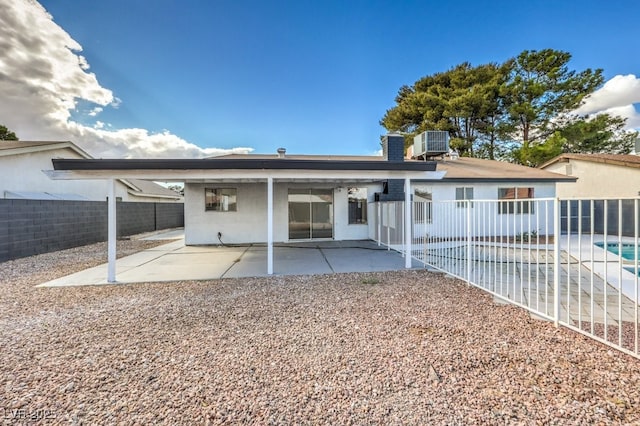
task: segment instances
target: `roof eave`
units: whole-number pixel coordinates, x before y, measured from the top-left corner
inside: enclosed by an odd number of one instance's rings
[[[487,178],[459,177],[445,177],[438,182],[445,183],[449,182],[456,183],[466,183],[470,182],[477,183],[489,183],[496,182],[500,183],[505,182],[516,182],[520,183],[527,182],[575,182],[578,177],[564,176],[547,178],[537,177],[499,177]]]
[[[369,161],[357,160],[347,161],[307,160],[276,159],[158,159],[53,159],[54,170],[79,171],[83,170],[106,171],[141,170],[182,170],[186,171],[195,170],[301,170],[334,171],[339,170],[362,171],[436,171],[436,162],[403,162]]]

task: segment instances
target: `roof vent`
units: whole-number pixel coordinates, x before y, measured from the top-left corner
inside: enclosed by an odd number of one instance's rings
[[[279,158],[284,158],[286,153],[286,149],[281,147],[277,149],[278,157]]]

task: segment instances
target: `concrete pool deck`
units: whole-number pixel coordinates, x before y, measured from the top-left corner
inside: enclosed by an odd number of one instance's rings
[[[261,244],[214,246],[185,246],[183,233],[180,229],[149,236],[144,239],[160,240],[165,239],[173,241],[118,259],[116,263],[116,284],[150,282],[201,280],[229,278],[267,276],[267,247]],[[312,242],[282,243],[274,245],[274,275],[304,275],[352,272],[374,272],[404,269],[405,260],[400,253],[379,246],[373,241],[316,241]],[[40,284],[39,287],[51,287],[112,284],[107,282],[107,263]],[[412,267],[423,268],[423,264],[413,260]]]

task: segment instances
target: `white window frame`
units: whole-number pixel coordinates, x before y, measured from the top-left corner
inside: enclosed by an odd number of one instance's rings
[[[474,204],[473,202],[467,203],[465,201],[474,199],[474,187],[455,187],[455,197],[458,202],[456,204],[457,207],[462,208],[467,206],[468,203],[472,208]],[[460,198],[459,194],[459,189],[462,193]]]
[[[534,203],[530,201],[525,202],[517,200],[531,199],[535,197],[535,191],[534,187],[498,187],[498,214],[534,214]],[[513,198],[504,198],[501,194],[505,191],[509,191],[513,190]],[[527,196],[523,197],[521,195],[522,190],[527,191]]]

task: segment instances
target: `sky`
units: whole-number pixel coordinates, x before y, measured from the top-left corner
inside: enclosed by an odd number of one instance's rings
[[[578,111],[584,113],[611,112],[627,118],[628,129],[640,129],[640,2],[636,0],[533,0],[521,3],[510,0],[441,1],[379,0],[116,0],[102,1],[32,0],[0,0],[0,123],[8,127],[23,140],[71,140],[97,158],[193,158],[237,152],[274,153],[280,146],[295,154],[369,155],[379,151],[379,137],[386,132],[379,123],[402,85],[410,85],[423,76],[447,70],[467,60],[474,65],[505,61],[525,50],[556,49],[572,53],[570,69],[602,68],[606,82]]]

